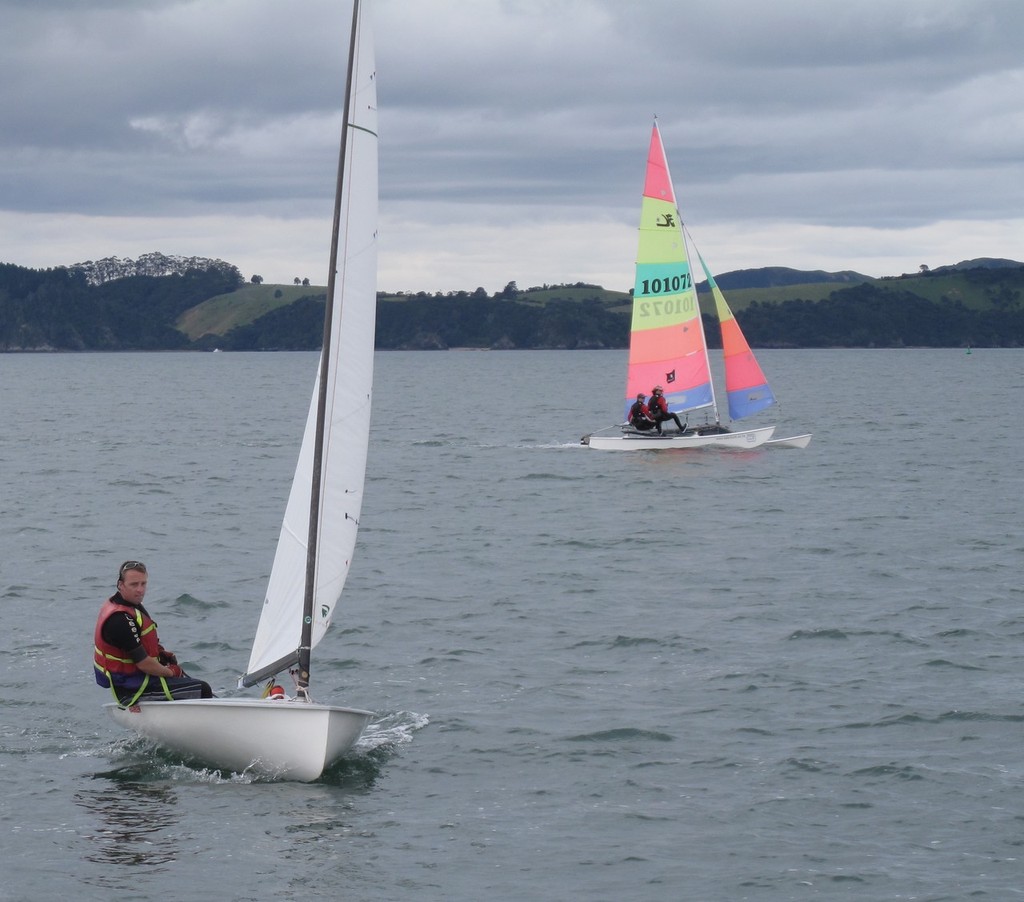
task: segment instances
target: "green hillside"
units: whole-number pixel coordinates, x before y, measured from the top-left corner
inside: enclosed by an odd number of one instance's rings
[[[1011,270],[976,269],[936,274],[936,273],[875,280],[874,284],[891,289],[905,290],[934,303],[958,303],[969,309],[976,310],[1001,309],[1020,305],[1024,286],[1024,269]]]
[[[187,311],[177,321],[175,326],[193,341],[205,335],[224,335],[233,328],[248,325],[273,310],[290,305],[304,297],[323,297],[326,290],[324,286],[262,285],[247,284],[235,292],[214,297]],[[972,309],[986,309],[992,306],[992,299],[971,282],[970,273],[955,273],[927,277],[915,276],[904,279],[872,279],[867,282],[882,289],[899,287],[934,303],[946,299],[960,302]],[[539,308],[554,302],[579,302],[596,299],[612,313],[628,313],[631,305],[630,293],[593,286],[540,286],[519,291],[514,300],[519,304]],[[734,289],[725,293],[734,312],[741,312],[751,304],[779,304],[789,300],[821,301],[830,297],[833,292],[850,287],[848,283],[831,281],[797,285]],[[444,298],[462,294],[453,292],[443,295],[379,293],[379,300],[397,304],[425,298]],[[702,307],[709,312],[714,311],[709,295],[701,291]]]
[[[222,336],[234,328],[250,325],[261,317],[279,308],[286,307],[303,298],[323,298],[327,292],[325,286],[305,286],[261,284],[247,284],[233,292],[214,297],[188,310],[177,319],[175,326],[193,342],[205,335]],[[629,292],[608,290],[597,286],[570,285],[566,286],[546,286],[519,291],[514,298],[517,303],[531,307],[541,308],[553,303],[564,302],[578,303],[595,299],[614,313],[628,311],[631,301]],[[426,299],[460,299],[473,296],[464,292],[450,292],[444,295],[412,294],[392,294],[381,292],[377,298],[382,302],[401,304]]]
[[[912,295],[934,304],[959,304],[971,310],[1005,309],[1020,304],[1024,295],[1024,268],[979,268],[975,269],[936,271],[875,279],[865,279],[862,283],[893,295],[904,293]],[[730,307],[735,311],[742,311],[752,303],[767,304],[780,304],[791,300],[825,301],[835,293],[852,287],[849,282],[833,282],[829,281],[794,285],[736,289],[725,291]]]
[[[322,339],[324,287],[243,283],[236,269],[212,260],[202,267],[186,261],[183,272],[174,274],[116,273],[104,280],[102,272],[60,268],[42,271],[0,263],[0,351],[105,350],[316,350]],[[753,347],[1024,347],[1024,265],[1006,261],[971,267],[967,261],[956,266],[885,279],[841,278],[842,273],[810,273],[746,270],[722,276],[738,287],[724,290]],[[380,349],[428,350],[461,347],[579,349],[622,348],[628,344],[631,315],[630,293],[582,283],[537,286],[522,290],[512,281],[491,296],[484,289],[378,295],[376,345]],[[718,340],[713,306],[706,290],[701,297],[709,343]]]
[[[379,340],[397,319],[391,314],[406,308],[418,324],[413,337],[404,333],[404,338],[392,337],[398,344],[431,346],[434,333],[445,331],[440,324],[447,318],[452,322],[464,316],[463,309],[498,302],[515,306],[525,315],[530,309],[546,316],[557,316],[555,309],[585,308],[629,321],[631,294],[582,283],[538,286],[520,290],[511,282],[504,292],[489,297],[480,289],[470,292],[379,294],[383,316],[379,325]],[[1019,310],[1024,298],[1024,268],[976,269],[927,272],[880,279],[866,279],[859,284],[897,307],[915,306],[918,299],[940,307],[961,307],[974,312]],[[245,285],[234,292],[214,297],[184,312],[175,324],[190,340],[224,336],[233,329],[248,327],[276,309],[281,313],[302,298],[322,298],[326,292],[322,286]],[[756,309],[761,323],[774,307],[780,320],[793,314],[793,303],[827,304],[853,289],[850,281],[827,281],[733,289],[725,292],[731,307],[742,317]],[[706,314],[714,314],[709,292],[701,290],[701,302]],[[449,311],[444,315],[436,306],[441,304]]]
[[[827,299],[833,292],[850,287],[848,282],[822,282],[796,285],[735,289],[723,291],[733,312],[741,311],[753,303],[776,304],[795,299],[818,301]],[[714,310],[709,293],[701,291],[702,306],[709,311]],[[868,280],[874,285],[879,280]]]
[[[175,327],[193,341],[205,335],[222,335],[236,327],[250,324],[260,317],[278,308],[287,306],[304,297],[325,295],[325,289],[311,286],[247,284],[233,292],[216,296],[184,312],[175,323]]]

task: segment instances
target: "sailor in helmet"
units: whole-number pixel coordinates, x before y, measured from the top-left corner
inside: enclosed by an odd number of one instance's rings
[[[628,421],[633,428],[639,431],[648,431],[656,427],[657,425],[649,410],[645,400],[646,396],[642,393],[638,393],[635,402],[630,408],[628,416]]]
[[[664,395],[664,391],[662,385],[656,385],[652,391],[652,396],[649,405],[650,416],[655,422],[658,433],[662,435],[662,422],[673,419],[681,434],[685,431],[685,427],[680,421],[677,414],[669,410],[667,401]]]

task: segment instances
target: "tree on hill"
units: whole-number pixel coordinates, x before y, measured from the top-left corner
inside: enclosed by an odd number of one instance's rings
[[[91,285],[85,272],[66,269],[39,271],[4,265],[0,269],[0,350],[141,350],[176,349],[189,346],[188,339],[172,325],[182,312],[212,297],[233,291],[238,287],[236,271],[215,266],[168,276],[132,276]]]
[[[104,283],[134,276],[146,276],[157,277],[173,275],[183,275],[192,270],[206,271],[212,268],[220,270],[234,278],[238,285],[242,284],[244,278],[236,267],[221,260],[194,256],[167,255],[157,252],[140,255],[137,259],[127,258],[109,257],[98,260],[74,264],[65,268],[72,272],[82,273],[90,285],[99,285]]]

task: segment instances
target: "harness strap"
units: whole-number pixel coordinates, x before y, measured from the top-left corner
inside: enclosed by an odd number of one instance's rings
[[[97,656],[101,657],[107,660],[115,661],[121,663],[129,664],[133,663],[132,658],[120,657],[105,652],[97,646],[94,646],[94,650]]]
[[[101,666],[94,661],[94,667],[102,672],[106,677],[115,701],[121,709],[133,706],[145,692],[149,685],[150,675],[146,673],[138,690],[128,702],[123,702],[117,693],[114,681],[109,670]],[[109,654],[94,645],[95,654],[103,659],[128,664],[134,663],[132,659]],[[145,636],[156,629],[156,624],[153,620],[148,627],[143,628],[143,617],[140,611],[136,608],[134,618],[141,631],[141,635]],[[174,701],[173,696],[164,677],[158,677],[161,689],[167,701]]]
[[[129,701],[125,702],[118,696],[115,684],[109,671],[94,665],[99,670],[106,676],[114,699],[120,708],[128,708],[135,705],[148,688],[150,681],[150,675],[146,674],[140,686],[134,695]],[[164,696],[167,701],[174,701],[173,695],[165,677],[157,677]]]

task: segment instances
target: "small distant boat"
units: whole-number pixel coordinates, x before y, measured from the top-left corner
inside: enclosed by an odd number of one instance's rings
[[[654,385],[662,385],[669,410],[679,415],[710,407],[713,415],[704,424],[663,432],[639,431],[626,422],[584,436],[581,442],[594,449],[626,451],[689,448],[751,449],[766,445],[803,448],[810,442],[811,434],[775,439],[775,425],[735,431],[721,424],[715,394],[706,339],[686,241],[657,121],[652,130],[641,209],[640,234],[635,276],[629,357],[625,391],[624,417],[639,392],[649,396]],[[748,417],[776,403],[776,398],[712,273],[698,252],[698,257],[715,301],[722,336],[726,389],[731,421]]]
[[[116,722],[170,749],[218,768],[310,782],[355,744],[373,714],[367,710],[313,703],[309,690],[310,653],[327,631],[341,594],[355,546],[363,494],[370,422],[377,268],[377,113],[374,51],[364,2],[354,0],[346,95],[321,358],[292,487],[247,670],[240,680],[240,689],[268,681],[261,698],[222,698],[143,702],[127,708],[112,704],[105,705]],[[295,676],[295,698],[287,698],[273,677],[288,670]]]

